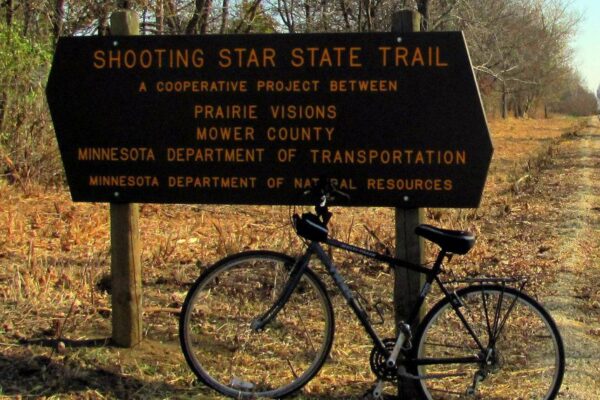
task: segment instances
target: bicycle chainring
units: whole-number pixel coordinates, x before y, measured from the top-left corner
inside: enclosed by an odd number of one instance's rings
[[[376,347],[374,347],[371,352],[370,357],[370,365],[373,372],[379,379],[389,382],[398,382],[398,371],[397,367],[389,368],[386,363],[387,361],[387,356],[383,353]],[[386,349],[390,352],[393,350],[396,340],[391,338],[386,338],[388,339],[383,339],[383,343]]]

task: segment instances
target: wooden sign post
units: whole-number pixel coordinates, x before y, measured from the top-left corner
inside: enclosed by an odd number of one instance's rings
[[[133,203],[111,203],[110,208],[111,240],[111,287],[112,309],[112,340],[115,345],[129,348],[135,346],[142,341],[142,302],[141,263],[138,220],[139,216],[138,205]],[[128,8],[128,1],[119,1],[120,9],[111,14],[111,35],[139,35],[139,21],[136,13]],[[114,197],[118,200],[118,192],[114,192]]]
[[[422,264],[424,260],[424,251],[423,240],[414,233],[415,228],[424,221],[423,208],[395,208],[395,236],[396,256],[416,264]],[[394,304],[396,325],[408,319],[410,311],[414,306],[424,279],[420,273],[401,268],[395,268],[394,287]],[[420,31],[420,13],[410,10],[403,10],[392,15],[392,32],[400,34],[408,32],[415,32]],[[418,393],[415,387],[415,382],[407,379],[399,379],[398,393],[399,399],[414,399],[418,397]]]

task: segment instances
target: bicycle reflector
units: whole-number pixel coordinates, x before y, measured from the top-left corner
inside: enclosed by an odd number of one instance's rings
[[[317,215],[310,213],[303,213],[301,218],[298,214],[293,214],[293,220],[295,229],[298,235],[310,240],[320,242],[324,242],[328,236],[328,228],[320,219]]]

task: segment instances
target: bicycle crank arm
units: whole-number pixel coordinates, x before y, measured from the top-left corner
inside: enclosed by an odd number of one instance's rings
[[[397,367],[397,361],[399,354],[401,350],[405,344],[408,337],[409,341],[411,337],[410,327],[408,324],[400,323],[400,332],[397,339],[392,351],[389,357],[386,362],[387,367],[392,368]]]
[[[382,399],[382,395],[383,389],[385,383],[383,380],[379,380],[377,384],[373,390],[372,395],[372,396],[374,400],[380,400]]]
[[[390,356],[386,362],[387,367],[392,368],[396,367],[396,361],[403,346],[406,338],[404,334],[404,333],[401,332],[395,344]]]

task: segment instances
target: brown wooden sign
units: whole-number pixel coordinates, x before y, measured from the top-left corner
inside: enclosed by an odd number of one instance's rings
[[[356,34],[162,36],[60,38],[46,91],[73,201],[186,203],[285,204],[303,203],[301,192],[321,177],[336,178],[341,189],[352,195],[351,205],[410,207],[476,207],[480,200],[493,149],[463,35],[459,32],[402,34],[382,33]]]

